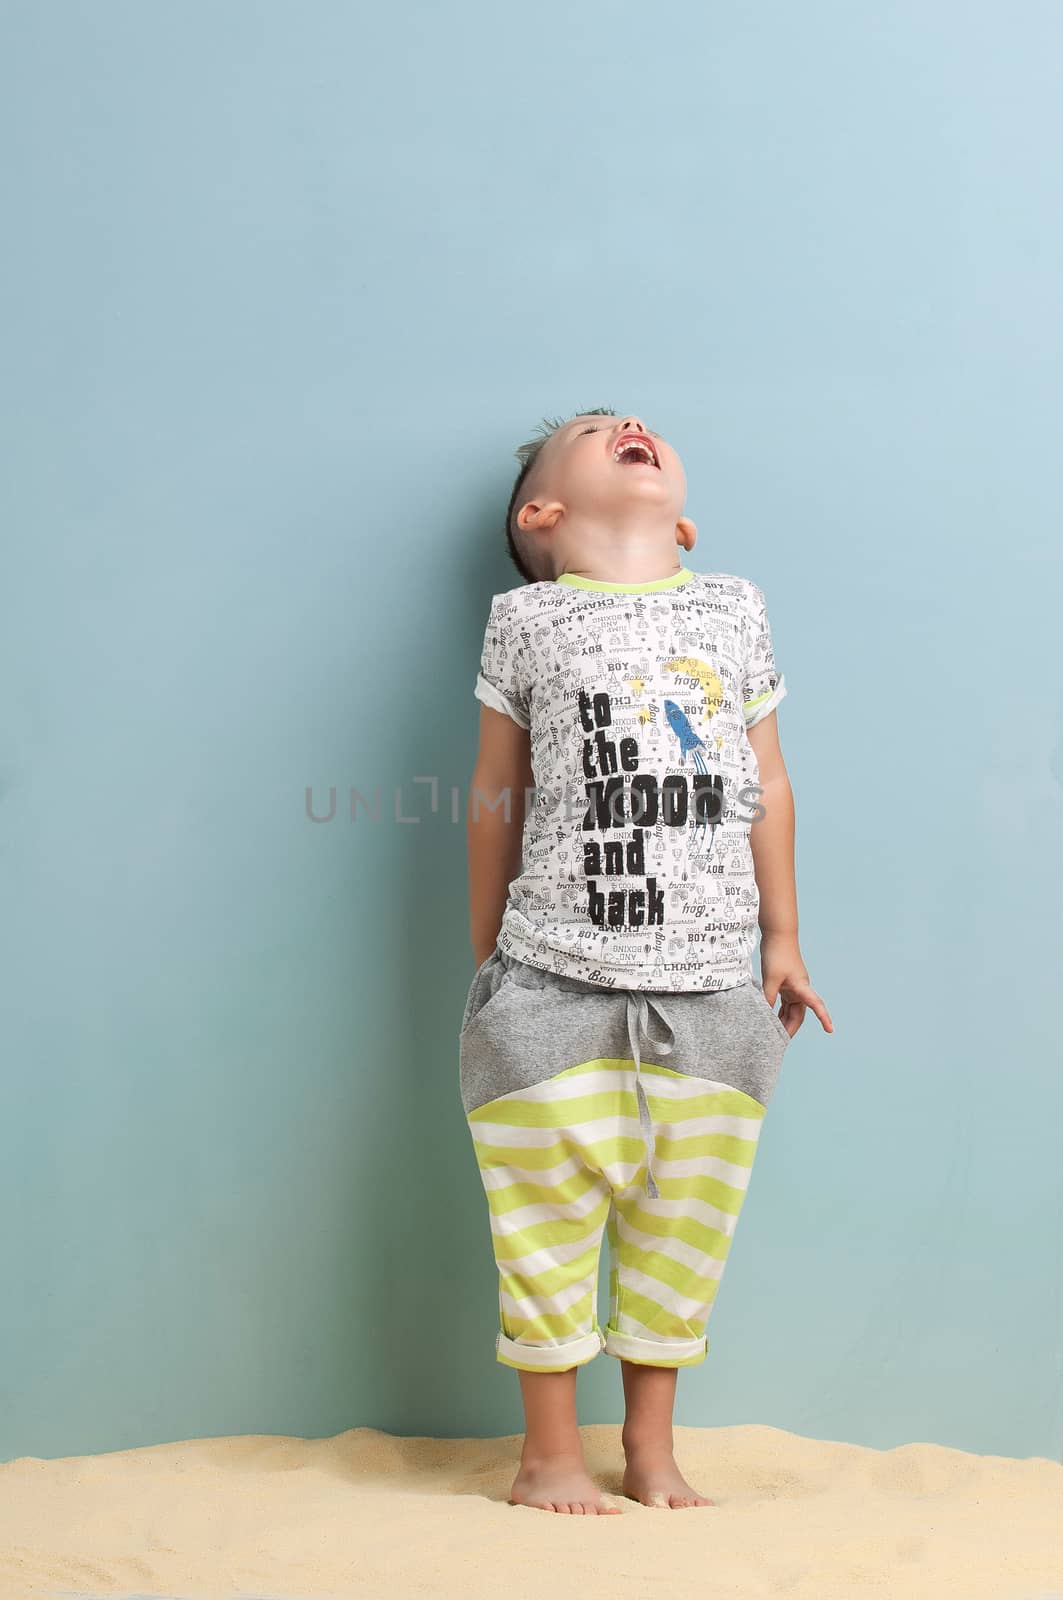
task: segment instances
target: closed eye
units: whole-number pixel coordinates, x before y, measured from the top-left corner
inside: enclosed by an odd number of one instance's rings
[[[592,425],[580,431],[581,436],[586,433],[599,431],[597,426]],[[646,430],[652,438],[658,438],[661,436],[652,430]]]

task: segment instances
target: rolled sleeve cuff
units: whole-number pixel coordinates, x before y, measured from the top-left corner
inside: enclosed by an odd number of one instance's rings
[[[477,673],[474,691],[475,697],[491,708],[509,716],[519,725],[527,730],[530,726],[530,722],[519,707],[485,678],[482,673]]]
[[[744,702],[743,709],[746,730],[750,728],[770,714],[787,694],[787,689],[784,678],[781,674],[775,688],[749,701]]]

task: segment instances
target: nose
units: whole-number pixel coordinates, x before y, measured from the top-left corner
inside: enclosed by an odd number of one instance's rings
[[[620,431],[622,433],[628,431],[647,431],[639,418],[635,416],[631,416],[624,419],[621,424]]]

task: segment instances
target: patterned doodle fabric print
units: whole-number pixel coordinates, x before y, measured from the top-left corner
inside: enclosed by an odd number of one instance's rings
[[[723,989],[749,982],[760,906],[748,833],[757,805],[759,772],[746,731],[774,710],[787,692],[783,676],[777,671],[763,590],[747,578],[681,568],[669,578],[638,584],[610,584],[567,574],[493,595],[475,687],[476,698],[529,730],[535,797],[524,827],[521,874],[512,882],[498,940],[499,950],[543,970],[609,987],[678,991]],[[499,801],[485,794],[473,800],[482,807]]]

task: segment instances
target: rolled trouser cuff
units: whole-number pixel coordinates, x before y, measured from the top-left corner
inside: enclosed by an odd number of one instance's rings
[[[640,1364],[673,1367],[695,1365],[705,1360],[707,1353],[707,1336],[683,1340],[660,1341],[647,1339],[606,1327],[604,1331],[604,1350],[617,1358]]]
[[[598,1355],[604,1347],[604,1336],[598,1328],[588,1333],[560,1344],[538,1345],[519,1342],[499,1332],[496,1341],[496,1354],[499,1361],[509,1366],[528,1371],[563,1371],[588,1362]]]

